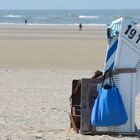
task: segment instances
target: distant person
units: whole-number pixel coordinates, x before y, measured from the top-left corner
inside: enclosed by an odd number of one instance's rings
[[[27,19],[25,19],[25,27],[27,24]]]
[[[80,22],[79,27],[79,31],[82,31],[82,24]]]

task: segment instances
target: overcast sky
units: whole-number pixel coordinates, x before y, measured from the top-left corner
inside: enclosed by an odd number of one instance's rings
[[[140,0],[0,0],[0,9],[140,9]]]

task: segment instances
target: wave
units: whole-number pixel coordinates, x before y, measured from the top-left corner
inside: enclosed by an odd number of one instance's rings
[[[22,15],[6,15],[2,17],[11,18],[20,18],[25,16]]]
[[[48,20],[57,19],[61,19],[61,17],[56,15],[48,15],[44,16],[39,16],[34,19],[41,20]]]
[[[79,18],[84,19],[96,19],[100,17],[101,16],[88,16],[80,15]]]
[[[41,23],[43,24],[35,23],[29,23],[26,25],[33,26],[79,26],[79,23],[69,24],[45,24]],[[25,23],[14,23],[4,22],[0,22],[0,25],[20,25],[18,26],[23,25],[25,26]],[[84,26],[106,26],[106,24],[81,24]]]
[[[78,18],[78,15],[73,13],[69,13],[68,16],[74,18]]]

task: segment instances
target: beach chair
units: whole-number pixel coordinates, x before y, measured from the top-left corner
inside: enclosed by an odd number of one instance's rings
[[[121,94],[124,105],[128,116],[128,120],[126,124],[117,126],[105,127],[97,127],[91,126],[90,120],[93,98],[93,93],[97,92],[100,89],[103,76],[101,76],[96,78],[84,79],[86,78],[81,79],[81,88],[80,92],[81,98],[79,99],[80,101],[81,112],[80,113],[80,119],[78,124],[79,130],[81,134],[114,134],[133,135],[137,135],[136,131],[135,118],[135,100],[136,96],[140,91],[140,40],[140,32],[135,22],[130,19],[120,18],[120,19],[113,21],[111,25],[107,28],[111,28],[108,31],[108,46],[106,54],[105,63],[105,67],[104,65],[103,72],[107,70],[113,70],[114,80],[115,84],[118,88]],[[108,78],[104,81],[107,82]]]
[[[111,25],[107,28],[111,28],[110,33],[109,43],[106,55],[104,71],[122,68],[132,68],[136,69],[135,73],[134,71],[130,73],[122,73],[115,75],[114,76],[114,80],[116,85],[119,89],[120,92],[127,112],[128,118],[128,120],[126,124],[118,126],[104,127],[98,127],[97,126],[96,131],[101,132],[110,132],[114,133],[115,132],[119,134],[123,134],[130,135],[136,134],[135,115],[135,100],[136,96],[140,91],[140,31],[137,26],[135,22],[133,20],[124,18],[120,18],[120,19],[113,21]],[[100,88],[101,84],[99,83],[97,86],[97,90]]]

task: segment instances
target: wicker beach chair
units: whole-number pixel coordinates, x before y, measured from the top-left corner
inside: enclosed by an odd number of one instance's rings
[[[135,23],[130,19],[120,18],[120,19],[113,21],[111,25],[107,28],[110,28],[107,33],[108,37],[108,48],[106,53],[105,64],[103,71],[104,72],[107,70],[113,70],[114,80],[115,84],[118,88],[121,94],[124,105],[127,113],[128,119],[127,123],[123,125],[107,127],[97,127],[91,126],[90,120],[91,114],[92,105],[95,93],[100,89],[103,76],[98,76],[95,78],[88,79],[84,78],[80,80],[80,97],[79,99],[80,103],[78,104],[80,107],[80,111],[78,123],[78,133],[80,130],[81,134],[117,134],[132,135],[136,135],[137,131],[135,121],[135,100],[136,96],[140,91],[140,36],[140,31]],[[109,78],[106,78],[105,82],[107,82]],[[71,114],[73,114],[73,110],[72,109]],[[71,127],[75,127],[74,125],[71,125]],[[74,89],[77,86],[73,86]],[[73,100],[75,100],[74,97]],[[72,120],[71,123],[72,124]]]
[[[104,71],[109,70],[123,68],[132,68],[137,70],[135,72],[119,74],[114,76],[114,80],[116,85],[119,89],[126,109],[128,117],[128,120],[126,124],[118,126],[106,127],[97,127],[97,131],[106,132],[115,132],[120,134],[124,134],[131,135],[136,134],[135,115],[135,99],[140,90],[140,31],[137,26],[132,20],[123,18],[120,18],[119,20],[113,21],[111,26],[110,27],[114,32],[112,32],[112,38],[109,40],[109,44],[108,49],[106,55],[105,66]],[[100,86],[100,84],[98,84],[97,89],[98,90]],[[116,35],[114,29],[115,30],[117,30],[117,34]]]

